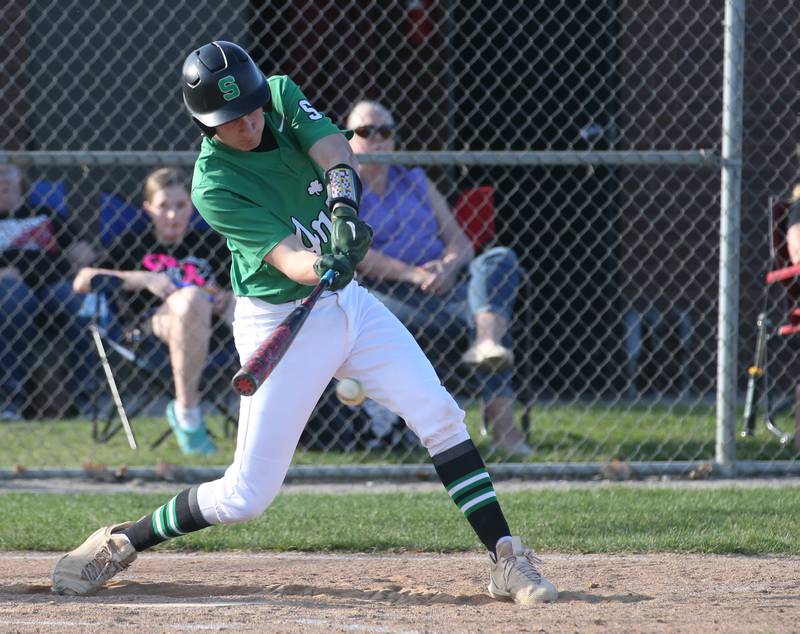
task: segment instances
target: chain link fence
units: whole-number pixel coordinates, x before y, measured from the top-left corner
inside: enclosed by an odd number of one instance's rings
[[[595,464],[624,475],[637,465],[679,473],[715,459],[719,285],[725,3],[559,0],[524,3],[412,0],[405,2],[179,2],[156,8],[144,3],[8,0],[0,10],[0,102],[3,106],[0,175],[0,402],[0,468],[76,467],[84,463],[225,465],[232,455],[237,404],[227,385],[237,363],[223,318],[211,318],[211,348],[199,383],[206,417],[222,451],[216,457],[183,457],[168,434],[163,412],[175,389],[168,350],[150,324],[159,304],[111,287],[80,295],[70,290],[80,267],[108,263],[109,253],[157,251],[143,204],[143,183],[150,172],[167,164],[189,172],[200,138],[181,105],[178,74],[187,51],[213,39],[228,39],[246,47],[266,74],[288,74],[300,85],[309,101],[343,127],[352,104],[365,98],[385,105],[394,116],[396,152],[362,155],[363,163],[424,168],[478,254],[512,252],[516,267],[510,334],[515,361],[508,373],[514,407],[513,429],[502,416],[503,400],[486,394],[498,371],[478,371],[462,358],[475,339],[473,317],[443,319],[420,306],[413,331],[466,411],[468,423],[490,462],[551,466],[560,474],[596,472]],[[769,251],[768,196],[788,198],[796,178],[798,40],[794,35],[800,15],[796,2],[749,3],[744,19],[744,91],[739,338],[728,372],[743,395],[747,365],[751,365]],[[304,433],[296,462],[343,473],[356,464],[425,465],[425,454],[392,413],[371,405],[349,408],[337,401],[329,387]],[[736,440],[736,458],[792,470],[797,452],[764,429],[759,417],[752,436]],[[92,323],[99,329],[123,401],[143,442],[138,454],[130,451],[115,423],[116,411],[92,336]],[[793,393],[793,341],[774,337],[768,391],[780,405]],[[768,303],[777,321],[786,313],[780,291]],[[774,419],[793,432],[793,402]],[[207,229],[196,217],[189,224],[198,235]]]

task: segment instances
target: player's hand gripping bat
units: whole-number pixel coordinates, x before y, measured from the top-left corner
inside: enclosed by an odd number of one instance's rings
[[[330,285],[336,274],[333,270],[328,270],[322,277],[317,285],[305,300],[288,315],[277,327],[258,347],[250,356],[239,371],[234,376],[232,382],[233,389],[242,396],[251,396],[268,377],[280,361],[297,335],[311,310],[320,296]]]

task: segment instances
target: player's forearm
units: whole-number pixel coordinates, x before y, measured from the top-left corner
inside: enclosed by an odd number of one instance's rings
[[[359,165],[354,153],[342,134],[337,133],[320,139],[309,149],[309,154],[322,170],[326,171],[335,166],[341,164],[349,165],[358,171]]]
[[[288,236],[271,250],[264,258],[265,262],[276,268],[288,278],[300,284],[309,285],[315,285],[320,281],[313,268],[318,256],[312,252],[306,251],[294,234]]]
[[[292,280],[300,284],[307,285],[316,285],[320,280],[313,268],[318,256],[310,252],[305,252],[301,253],[297,253],[295,257],[288,261],[280,271]]]

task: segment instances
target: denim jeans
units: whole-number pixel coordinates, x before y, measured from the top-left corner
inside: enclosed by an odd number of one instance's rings
[[[512,250],[504,247],[495,247],[484,252],[470,263],[467,275],[446,294],[441,296],[425,293],[413,284],[383,282],[368,286],[373,295],[380,299],[411,332],[418,340],[429,341],[443,353],[466,334],[472,339],[474,335],[475,324],[474,315],[480,312],[491,312],[501,315],[510,322],[520,280],[516,256]],[[513,396],[512,369],[493,372],[476,370],[477,389],[484,400]],[[510,328],[503,339],[503,345],[512,347]]]
[[[32,345],[37,333],[34,323],[34,319],[38,310],[38,301],[30,288],[17,280],[3,277],[0,281],[0,411],[8,411],[20,414],[24,403],[23,387],[28,376],[28,369],[33,358]]]
[[[40,301],[41,312],[40,321],[44,315],[44,329],[53,345],[58,346],[63,363],[70,370],[67,385],[70,393],[77,396],[88,392],[92,387],[93,370],[98,364],[95,350],[88,327],[90,317],[83,310],[87,295],[74,293],[70,280],[49,285],[35,293]]]
[[[34,347],[42,344],[56,350],[64,367],[69,369],[68,389],[73,395],[88,388],[87,382],[90,376],[92,345],[86,325],[88,321],[78,316],[84,298],[72,292],[70,281],[58,283],[34,290],[17,279],[0,278],[0,410],[10,410],[19,413],[29,399],[23,390],[35,361]]]

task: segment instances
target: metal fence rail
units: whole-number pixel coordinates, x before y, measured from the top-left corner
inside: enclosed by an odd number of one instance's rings
[[[345,127],[351,104],[365,98],[383,103],[394,115],[396,151],[361,154],[360,163],[424,168],[481,254],[498,246],[514,254],[519,277],[512,320],[515,423],[533,449],[532,456],[498,447],[484,376],[460,361],[472,338],[469,320],[428,321],[420,339],[444,382],[466,408],[468,423],[490,462],[523,477],[608,476],[608,465],[622,464],[626,476],[679,475],[713,462],[716,474],[795,472],[797,453],[790,445],[782,445],[759,424],[754,437],[737,437],[738,405],[755,339],[749,327],[761,305],[768,235],[764,201],[792,189],[797,97],[791,83],[799,44],[783,26],[800,20],[800,8],[789,0],[746,6],[743,0],[645,3],[562,0],[555,2],[260,2],[179,2],[173,10],[150,11],[145,3],[61,2],[53,13],[50,0],[12,0],[0,9],[1,48],[9,62],[0,69],[0,101],[4,106],[0,177],[31,209],[26,221],[44,216],[57,231],[49,244],[11,213],[0,208],[0,346],[0,477],[83,473],[80,463],[130,463],[145,470],[160,459],[193,473],[227,461],[233,444],[218,416],[237,408],[226,387],[231,370],[224,328],[219,330],[204,377],[205,407],[224,452],[215,462],[181,456],[169,437],[158,448],[130,454],[120,433],[101,443],[111,405],[86,328],[104,310],[109,334],[129,346],[131,296],[70,295],[76,243],[89,247],[95,264],[119,241],[147,235],[141,188],[150,170],[167,166],[189,171],[197,152],[198,135],[182,109],[176,80],[187,50],[214,38],[235,40],[249,49],[267,74],[290,74],[314,106]],[[350,478],[423,473],[428,460],[391,414],[368,405],[354,410],[340,405],[328,390],[301,441],[298,474]],[[173,390],[169,362],[145,328],[136,341],[158,357],[158,369],[147,371],[115,359],[123,400],[140,413],[133,422],[150,444],[164,430],[163,409]],[[775,355],[769,379],[777,402],[792,390],[792,344],[786,339]],[[38,247],[37,280],[22,270]],[[793,427],[791,407],[778,414],[782,427]]]
[[[605,165],[652,166],[679,165],[717,167],[723,163],[715,150],[700,150],[685,151],[482,151],[478,152],[458,151],[404,151],[363,153],[359,155],[359,161],[368,164],[384,164],[434,166],[516,166]],[[198,154],[194,151],[172,152],[120,151],[0,151],[0,163],[11,163],[22,166],[34,166],[47,167],[53,166],[136,165],[140,166],[177,165],[192,166]]]

